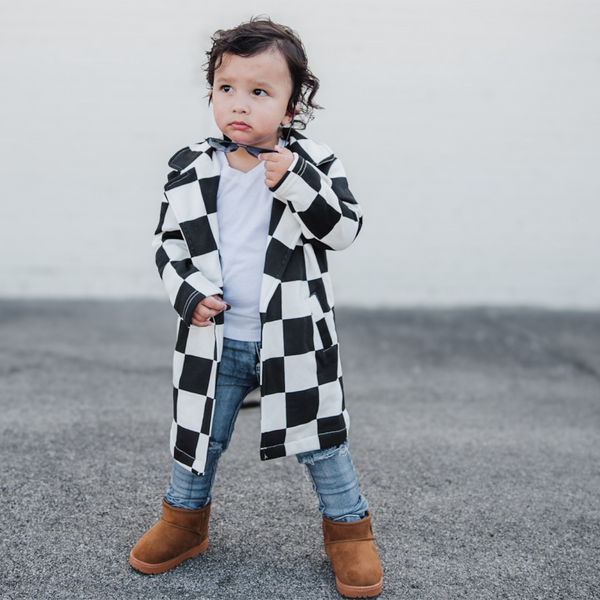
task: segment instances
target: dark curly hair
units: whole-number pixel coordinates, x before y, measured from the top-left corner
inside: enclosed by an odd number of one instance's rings
[[[304,129],[313,116],[313,110],[322,108],[314,102],[314,97],[319,87],[319,80],[310,71],[304,47],[298,35],[289,27],[275,23],[269,17],[260,16],[229,30],[217,30],[212,38],[212,48],[206,52],[208,60],[205,66],[207,81],[212,91],[215,73],[222,63],[225,53],[245,57],[250,57],[274,48],[280,51],[284,57],[288,66],[292,83],[292,92],[287,109],[292,113],[295,107],[300,111],[294,120],[295,129]]]

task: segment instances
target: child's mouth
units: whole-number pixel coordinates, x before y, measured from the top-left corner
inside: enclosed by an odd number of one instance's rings
[[[237,130],[246,130],[250,129],[250,126],[242,122],[232,122],[230,125],[231,128]]]

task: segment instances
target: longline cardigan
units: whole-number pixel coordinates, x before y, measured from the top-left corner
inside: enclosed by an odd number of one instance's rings
[[[260,384],[261,388],[261,456],[263,460],[339,445],[346,440],[349,421],[344,400],[341,366],[333,311],[334,301],[327,263],[326,250],[342,250],[353,242],[362,225],[362,211],[349,190],[342,165],[327,146],[311,141],[293,130],[288,148],[294,153],[294,161],[280,182],[272,189],[273,199],[259,304],[261,327]],[[217,373],[223,346],[223,312],[213,318],[211,326],[201,328],[191,325],[191,317],[198,303],[208,296],[223,293],[217,217],[217,194],[221,165],[209,144],[203,142],[178,151],[169,162],[172,171],[167,182],[159,222],[153,242],[157,265],[171,301],[180,318],[173,364],[174,412],[171,433],[172,454],[177,462],[195,474],[204,474],[214,408]]]

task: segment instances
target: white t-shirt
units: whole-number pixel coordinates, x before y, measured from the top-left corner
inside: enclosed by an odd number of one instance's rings
[[[223,278],[223,299],[233,307],[225,313],[224,334],[227,338],[243,341],[261,341],[261,332],[259,309],[260,292],[267,244],[269,224],[273,200],[273,195],[264,182],[265,176],[264,161],[247,173],[231,168],[224,152],[215,152],[221,165],[221,172],[217,196],[217,214],[221,263]]]

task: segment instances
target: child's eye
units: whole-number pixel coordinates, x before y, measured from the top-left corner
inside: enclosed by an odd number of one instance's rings
[[[252,91],[255,96],[266,96],[267,94],[265,90],[259,89],[256,89]]]
[[[232,91],[232,87],[228,85],[222,85],[220,88],[222,92],[228,93]]]

